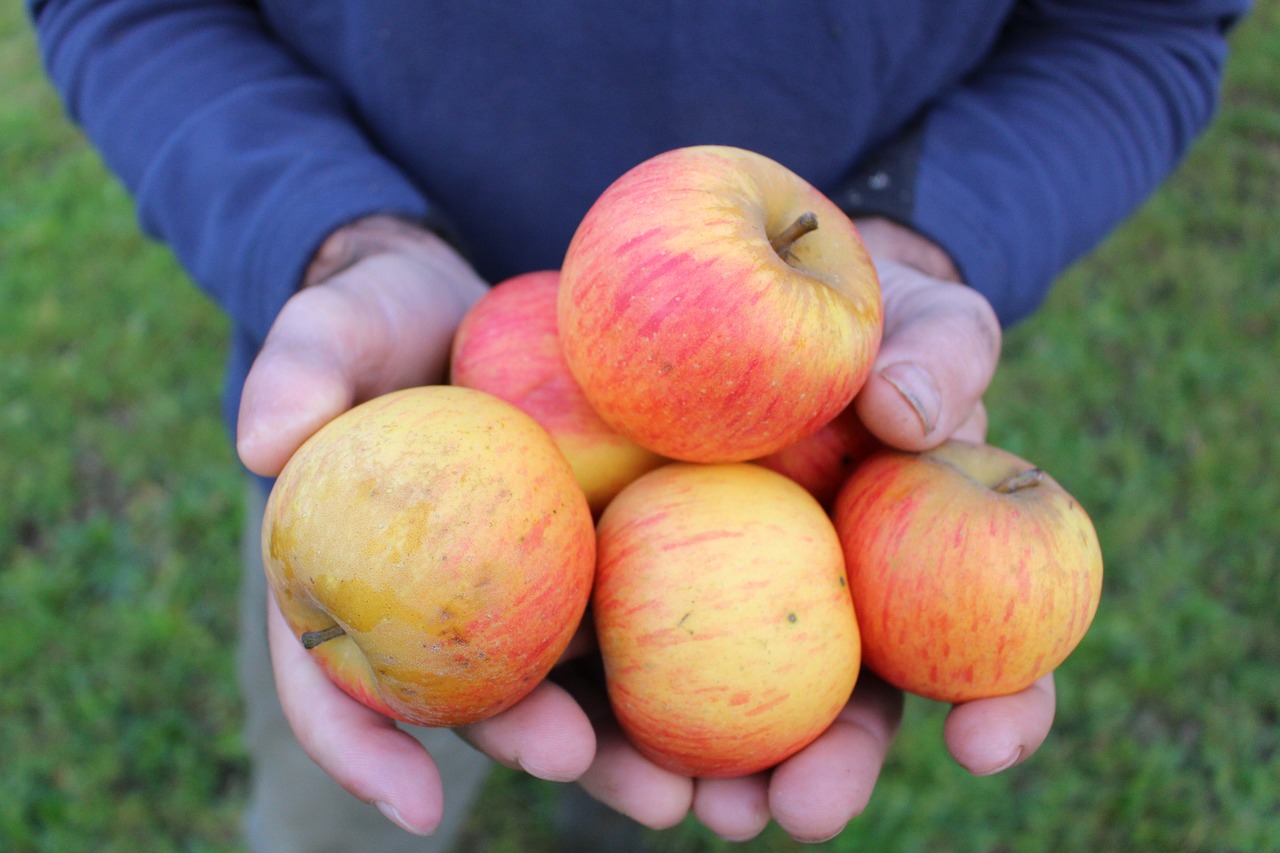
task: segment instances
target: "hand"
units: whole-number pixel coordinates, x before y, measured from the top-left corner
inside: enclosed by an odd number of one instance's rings
[[[306,437],[358,402],[403,387],[442,382],[453,334],[466,309],[488,288],[445,242],[425,230],[388,217],[372,217],[335,232],[316,255],[303,288],[283,307],[247,379],[240,406],[237,448],[244,465],[258,474],[275,477]],[[439,773],[422,747],[389,719],[361,705],[332,684],[290,632],[273,601],[268,603],[271,658],[284,713],[305,752],[350,793],[377,806],[392,820],[413,833],[430,833],[440,822],[443,798]],[[586,771],[594,755],[595,737],[587,717],[563,689],[547,681],[508,711],[460,733],[496,761],[546,779],[567,781]]]
[[[621,735],[599,691],[598,678],[565,681],[597,727],[596,760],[578,782],[598,799],[654,829],[674,825],[689,812],[724,839],[746,840],[760,833],[772,818],[797,841],[818,842],[838,834],[867,804],[903,711],[903,694],[864,670],[852,698],[832,726],[811,745],[769,772],[728,780],[691,780],[661,769],[642,757]],[[981,400],[998,362],[1001,334],[995,314],[982,295],[962,285],[951,261],[936,245],[888,221],[876,219],[858,223],[881,275],[886,307],[886,333],[873,373],[855,403],[862,421],[886,444],[908,450],[925,450],[953,436],[979,441],[985,438],[986,414]],[[1000,772],[1032,755],[1047,735],[1056,708],[1051,674],[1019,694],[956,705],[944,726],[944,741],[955,760],[976,776]]]
[[[896,224],[877,218],[856,222],[878,269],[885,301],[885,334],[872,373],[854,403],[863,423],[884,442],[899,449],[916,451],[935,447],[951,436],[979,441],[985,437],[987,423],[982,398],[994,374],[1000,354],[1001,330],[994,311],[981,293],[960,284],[961,278],[950,258],[933,243]]]

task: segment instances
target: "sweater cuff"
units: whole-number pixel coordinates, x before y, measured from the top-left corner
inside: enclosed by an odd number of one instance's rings
[[[170,245],[188,272],[253,340],[261,342],[287,299],[298,289],[311,257],[330,232],[353,220],[379,212],[426,223],[435,215],[431,204],[405,177],[373,149],[323,88],[297,78],[269,81],[244,88],[196,112],[171,135],[142,178],[137,194],[142,227]]]
[[[994,308],[1002,326],[1007,326],[1028,315],[1035,309],[1037,303],[1023,304],[1011,284],[1007,261],[994,236],[998,232],[993,224],[985,221],[982,215],[988,208],[988,202],[975,196],[969,188],[945,172],[923,163],[916,188],[916,201],[911,226],[944,249],[951,257],[965,283],[985,296]]]
[[[239,318],[259,345],[284,304],[301,286],[308,266],[324,240],[336,230],[366,216],[381,214],[398,216],[430,227],[434,209],[420,195],[404,189],[399,180],[386,180],[365,164],[343,169],[329,164],[316,178],[294,186],[282,185],[272,190],[247,226],[255,238],[247,248],[245,274],[255,298],[245,315]]]
[[[993,236],[998,232],[982,215],[990,206],[990,200],[978,197],[968,186],[954,178],[934,160],[923,155],[927,119],[919,119],[866,157],[832,197],[852,217],[880,216],[907,227],[941,247],[950,257],[965,284],[982,293],[992,304],[1003,326],[1008,325],[1032,312],[1038,302],[1028,301],[1012,287],[1006,258]]]

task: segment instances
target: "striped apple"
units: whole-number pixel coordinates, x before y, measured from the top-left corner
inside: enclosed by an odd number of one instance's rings
[[[862,632],[864,661],[883,679],[914,694],[950,703],[1019,692],[1061,664],[1084,637],[1100,602],[1103,571],[1102,556],[1094,527],[1079,503],[1050,476],[1016,456],[993,446],[953,440],[921,454],[879,450],[855,470],[837,497],[834,518],[843,546],[851,589]]]
[[[592,607],[611,705],[624,732],[642,753],[661,766],[692,777],[735,777],[772,767],[810,743],[829,726],[849,698],[859,671],[859,635],[845,576],[840,545],[831,521],[811,495],[786,477],[748,463],[704,464],[672,463],[644,475],[620,492],[598,523],[598,569]]]
[[[722,146],[696,146],[668,151],[634,167],[609,186],[584,216],[564,257],[558,313],[566,361],[589,401],[607,423],[629,438],[663,456],[693,462],[742,461],[768,455],[818,430],[848,405],[868,375],[882,336],[883,308],[878,279],[863,242],[849,218],[816,188],[781,164],[753,152]]]
[[[598,515],[623,486],[667,460],[627,439],[605,423],[588,402],[566,364],[558,337],[556,313],[559,282],[559,271],[549,270],[522,274],[498,283],[470,308],[454,336],[451,361],[451,383],[484,391],[515,405],[544,427],[564,454],[587,497],[594,514]]]

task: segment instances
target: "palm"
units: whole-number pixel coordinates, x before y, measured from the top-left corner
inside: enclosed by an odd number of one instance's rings
[[[578,780],[591,795],[649,827],[671,826],[690,812],[725,838],[749,839],[773,819],[798,840],[817,841],[835,834],[866,806],[902,713],[902,695],[865,673],[846,709],[817,741],[769,772],[732,780],[695,780],[672,774],[649,762],[627,742],[613,721],[598,677],[583,677],[580,665],[564,668],[510,710],[458,733],[497,762],[554,781]],[[426,232],[411,233],[400,223],[388,235],[375,226],[375,250],[333,263],[322,285],[301,290],[282,310],[245,384],[239,419],[238,450],[248,469],[274,477],[307,436],[357,402],[397,388],[443,381],[453,333],[467,308],[484,292],[484,284],[444,243]],[[890,445],[912,449],[936,444],[954,433],[980,439],[986,427],[981,398],[999,355],[999,329],[984,299],[965,288],[877,258],[885,290],[886,334],[874,375],[855,404],[868,426]],[[332,777],[361,799],[380,803],[390,818],[411,831],[430,832],[439,822],[444,794],[436,765],[416,741],[330,684],[270,606],[272,659],[282,704],[301,745]],[[957,706],[946,725],[947,744],[958,761],[975,773],[992,772],[1031,754],[1046,735],[1054,712],[1050,677],[1021,694]],[[887,367],[917,365],[932,385],[931,395],[908,394]]]

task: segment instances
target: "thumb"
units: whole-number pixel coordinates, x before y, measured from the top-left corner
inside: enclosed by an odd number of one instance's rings
[[[994,311],[983,295],[963,285],[931,277],[913,267],[893,262],[877,262],[885,303],[885,335],[872,372],[855,401],[860,420],[883,442],[898,449],[917,451],[938,445],[982,413],[981,399],[997,367],[1001,344],[1001,330]]]
[[[464,313],[486,290],[485,284],[455,250],[428,229],[393,217],[374,215],[354,222],[331,233],[315,256],[303,287],[283,305],[245,382],[237,427],[237,450],[245,466],[261,476],[276,476],[299,446],[320,427],[360,401],[407,386],[442,381],[453,335]]]
[[[276,476],[294,452],[316,430],[357,403],[400,388],[443,381],[453,335],[463,315],[487,287],[451,249],[386,252],[364,258],[321,284],[300,290],[284,305],[249,373],[242,394],[237,429],[237,449],[243,463],[256,474]]]
[[[251,368],[242,391],[237,425],[236,444],[241,461],[253,472],[268,477],[276,476],[297,447],[321,426],[352,406],[356,395],[356,353],[351,345],[367,336],[358,333],[359,308],[345,291],[326,287],[314,287],[297,292],[284,306]]]

